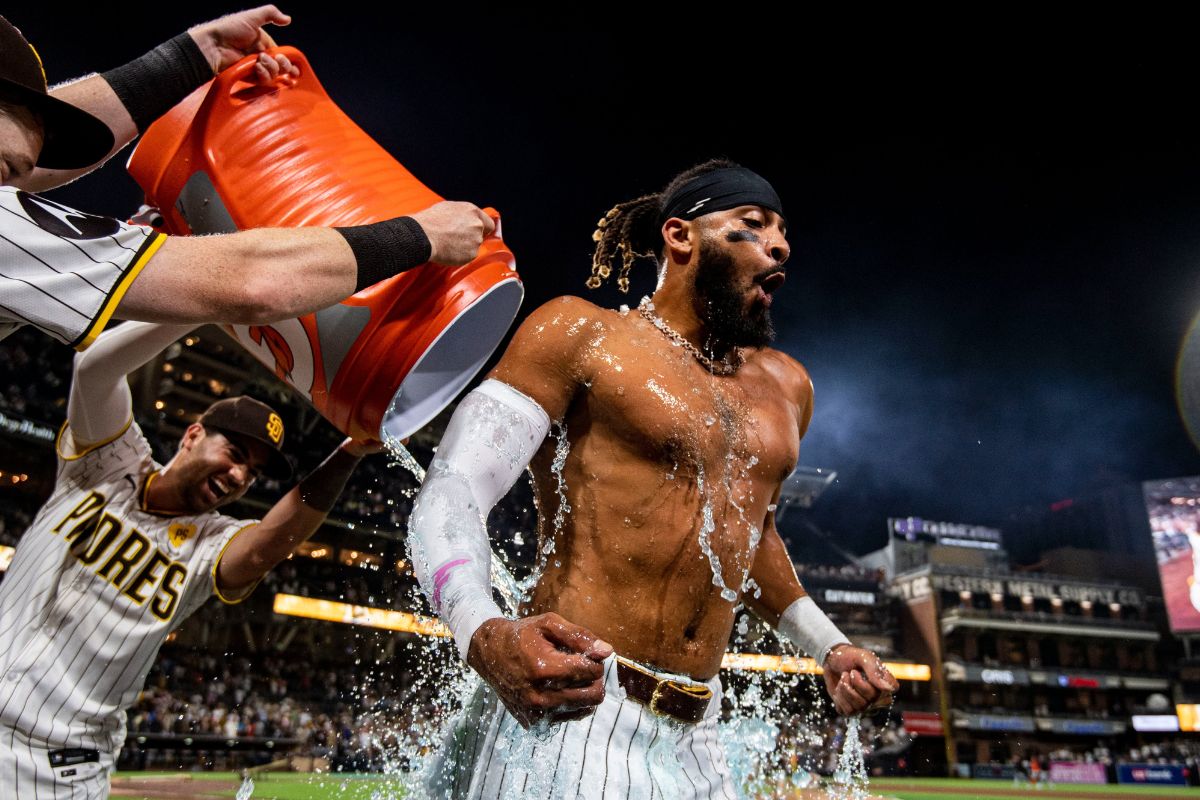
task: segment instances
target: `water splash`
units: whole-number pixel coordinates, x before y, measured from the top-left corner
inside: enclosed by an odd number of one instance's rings
[[[866,777],[858,719],[849,722],[835,766],[827,746],[824,690],[818,678],[774,673],[726,673],[726,721],[721,724],[721,736],[741,797],[786,798],[816,786],[818,772],[834,772],[830,795],[860,800],[866,796]],[[464,667],[447,640],[425,639],[406,644],[420,665],[398,705],[412,710],[406,719],[394,719],[384,712],[367,711],[372,746],[384,752],[384,772],[397,780],[381,786],[373,800],[402,796],[415,798],[445,796],[429,792],[431,774],[441,763],[430,755],[440,752],[449,730],[480,682],[476,675]],[[538,543],[535,573],[544,569],[571,512],[563,470],[571,448],[564,425],[554,428],[555,446],[552,467],[557,505],[551,518],[553,530],[548,541]],[[725,585],[722,566],[711,544],[717,526],[713,507],[716,485],[699,466],[696,481],[703,501],[699,540],[723,599],[736,603],[739,593]],[[537,744],[554,729],[508,733],[496,755],[517,768],[526,763],[532,789],[546,782],[544,766],[534,758]],[[758,525],[750,525],[734,489],[758,461],[752,456],[744,462],[728,460],[720,481],[739,516],[739,523],[748,526],[752,554],[762,535]],[[537,574],[519,582],[499,558],[493,558],[492,581],[511,615],[536,582]],[[749,650],[750,640],[773,635],[743,613],[735,626],[735,650]],[[408,470],[420,483],[426,471],[400,442],[388,441],[394,467]],[[672,781],[671,763],[678,764],[673,749],[665,746],[650,754],[652,772]],[[758,596],[763,590],[745,574],[741,591]],[[648,387],[662,400],[683,404],[658,384]],[[804,712],[794,714],[795,697],[808,695]],[[413,608],[421,601],[414,590]],[[679,463],[675,464],[669,476],[673,479]]]
[[[558,503],[553,519],[554,535],[549,543],[549,549],[543,548],[543,553],[548,554],[553,551],[554,538],[562,531],[566,517],[573,510],[567,498],[567,486],[563,472],[570,449],[570,443],[567,433],[565,422],[558,422],[553,425],[552,434],[556,441],[554,456],[551,466],[551,471],[555,478]]]
[[[647,388],[661,400],[666,406],[674,411],[684,413],[688,412],[688,406],[682,402],[659,384],[653,378],[649,378],[646,384]]]
[[[720,589],[720,596],[728,602],[735,602],[737,598],[737,593],[725,584],[721,562],[711,545],[711,535],[715,530],[715,525],[711,498],[706,492],[703,466],[699,466],[697,474],[697,482],[698,490],[704,498],[704,503],[701,514],[701,526],[698,535],[698,540],[702,553],[708,559],[712,573],[712,584]]]
[[[860,727],[860,716],[850,716],[846,721],[842,750],[839,755],[836,769],[833,776],[832,784],[839,792],[838,796],[854,800],[863,800],[867,797],[868,785]]]
[[[402,440],[384,431],[384,445],[394,462],[389,462],[389,466],[396,465],[410,472],[416,480],[418,486],[425,480],[426,471],[407,448]]]
[[[544,573],[550,557],[555,551],[557,541],[562,532],[572,508],[567,497],[567,485],[563,472],[570,449],[570,443],[565,422],[559,421],[552,424],[551,435],[555,441],[555,448],[551,466],[551,472],[555,480],[557,505],[552,520],[552,529],[543,541],[539,543],[535,565],[529,575],[518,581],[514,579],[512,585],[517,591],[518,602],[513,608],[514,612],[520,603],[529,601],[533,589]],[[561,565],[556,561],[556,567]]]

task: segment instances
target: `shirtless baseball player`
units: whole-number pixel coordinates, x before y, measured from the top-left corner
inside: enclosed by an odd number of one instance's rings
[[[812,384],[800,363],[766,346],[773,336],[769,310],[789,253],[782,206],[770,183],[749,170],[718,160],[679,175],[665,190],[615,207],[599,225],[591,286],[618,270],[621,289],[636,258],[647,257],[659,264],[659,288],[635,310],[608,311],[576,297],[559,297],[529,315],[489,379],[459,404],[431,465],[409,522],[414,566],[424,591],[455,636],[460,652],[489,685],[467,705],[464,722],[449,740],[434,786],[455,797],[550,796],[616,797],[639,796],[735,797],[716,730],[720,707],[719,669],[740,601],[817,660],[837,711],[849,715],[888,701],[898,685],[873,653],[852,646],[804,592],[773,522],[781,484],[793,469],[812,410]],[[528,463],[539,506],[539,546],[554,546],[519,620],[505,619],[491,597],[485,518]],[[555,441],[545,439],[553,423],[562,423],[569,450],[560,470],[568,512],[557,530],[553,521],[560,504]],[[521,747],[521,726],[562,722],[530,749]],[[675,761],[651,754],[667,740]]]
[[[91,348],[77,356],[66,423],[57,442],[58,472],[54,492],[22,537],[0,591],[0,798],[106,797],[110,774],[125,736],[125,709],[133,703],[165,637],[214,593],[226,603],[243,600],[263,576],[320,526],[361,456],[376,447],[348,441],[269,510],[261,521],[235,520],[215,510],[243,496],[260,472],[285,479],[292,471],[282,453],[284,423],[268,406],[246,397],[219,400],[185,431],[177,453],[165,467],[153,462],[149,445],[132,419],[131,394],[125,377],[193,327],[126,323],[102,335]]]
[[[233,14],[195,27],[124,66],[47,90],[45,73],[36,52],[13,25],[0,16],[0,340],[20,325],[32,324],[66,344],[83,349],[100,333],[110,318],[186,323],[216,322],[261,324],[302,315],[330,306],[361,289],[428,261],[457,266],[475,257],[483,238],[495,228],[491,219],[471,203],[444,201],[414,215],[363,226],[336,228],[263,229],[219,236],[170,237],[113,219],[82,213],[34,194],[67,183],[99,166],[189,93],[244,56],[259,52],[257,77],[265,82],[296,70],[286,57],[262,53],[275,44],[262,25],[287,25],[291,19],[270,5]]]

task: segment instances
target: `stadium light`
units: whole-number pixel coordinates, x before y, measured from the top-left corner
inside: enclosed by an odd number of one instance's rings
[[[407,612],[361,606],[327,600],[277,593],[272,607],[275,613],[312,619],[448,638],[451,632],[437,619]],[[722,669],[777,672],[821,675],[823,671],[812,658],[744,653],[725,653],[722,662]],[[885,665],[898,680],[931,681],[931,670],[928,665],[920,664],[885,662]]]
[[[783,482],[780,491],[780,498],[776,514],[777,520],[782,520],[788,508],[794,506],[810,508],[821,494],[830,486],[837,476],[837,471],[799,466]]]

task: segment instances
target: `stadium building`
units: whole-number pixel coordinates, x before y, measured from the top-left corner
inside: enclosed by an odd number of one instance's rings
[[[1033,760],[1048,767],[1053,761],[1064,776],[1073,770],[1090,783],[1116,779],[1116,756],[1166,741],[1173,704],[1181,699],[1171,677],[1171,644],[1165,636],[1161,605],[1138,586],[1116,581],[1010,569],[1000,530],[909,518],[889,520],[889,545],[865,559],[884,568],[892,577],[890,589],[899,600],[903,645],[907,655],[934,665],[930,696],[941,723],[945,764],[959,774],[980,777],[1009,777]],[[1062,563],[1061,551],[1047,561]],[[1075,560],[1084,560],[1088,552],[1075,552]]]

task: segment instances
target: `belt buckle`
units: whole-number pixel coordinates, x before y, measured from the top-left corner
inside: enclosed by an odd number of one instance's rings
[[[673,718],[675,716],[664,710],[661,710],[656,706],[663,693],[663,687],[669,682],[658,678],[656,684],[651,696],[650,701],[648,706],[652,713]]]

